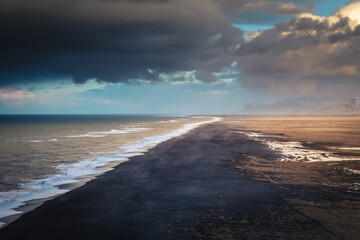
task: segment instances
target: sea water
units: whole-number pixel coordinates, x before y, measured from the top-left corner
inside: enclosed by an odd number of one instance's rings
[[[70,188],[66,188],[62,186],[87,181],[96,175],[110,170],[112,166],[128,161],[130,157],[143,154],[146,150],[162,142],[181,135],[198,126],[219,120],[217,117],[166,116],[86,115],[4,115],[0,117],[0,226],[4,224],[1,220],[5,217],[22,213],[21,206],[32,200],[44,199],[67,192]]]

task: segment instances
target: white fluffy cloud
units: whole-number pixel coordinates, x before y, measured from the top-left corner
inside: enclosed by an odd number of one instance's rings
[[[309,13],[302,13],[294,16],[290,21],[278,23],[275,28],[267,30],[245,43],[239,51],[239,65],[242,73],[239,80],[244,87],[254,90],[263,88],[272,93],[293,96],[320,95],[324,97],[342,97],[352,95],[358,95],[360,88],[360,15],[360,1],[356,1],[342,7],[330,17],[317,16]]]
[[[360,1],[353,1],[355,2],[351,2],[348,4],[343,6],[338,10],[337,15],[338,15],[342,17],[348,17],[353,20],[358,22],[359,24],[360,22]]]

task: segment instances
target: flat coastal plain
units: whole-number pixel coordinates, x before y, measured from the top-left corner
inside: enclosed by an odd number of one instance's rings
[[[356,186],[360,181],[359,152],[359,118],[274,118],[268,119],[257,117],[237,117],[224,117],[223,121],[202,126],[186,134],[162,143],[151,149],[143,155],[135,157],[80,187],[45,203],[0,230],[0,239],[178,239],[360,239],[360,194]],[[326,157],[328,152],[342,160],[334,161],[297,161],[287,158],[282,151],[272,148],[267,141],[286,146],[286,143],[299,142],[304,151],[316,151]]]

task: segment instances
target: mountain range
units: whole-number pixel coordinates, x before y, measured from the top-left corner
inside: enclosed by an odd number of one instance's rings
[[[270,104],[266,104],[256,105],[247,104],[240,112],[242,114],[320,114],[329,115],[333,114],[350,115],[360,115],[360,97],[355,97],[357,98],[353,98],[338,102],[334,102],[329,104],[319,105],[308,105],[293,101],[288,100],[286,101],[282,101]]]

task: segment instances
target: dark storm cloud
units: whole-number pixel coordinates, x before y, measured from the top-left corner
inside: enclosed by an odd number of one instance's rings
[[[353,2],[350,8],[346,6],[330,17],[320,17],[309,14],[301,14],[294,17],[289,21],[277,24],[275,28],[264,31],[258,36],[242,45],[239,51],[239,66],[242,73],[239,79],[242,85],[250,90],[264,89],[274,94],[280,94],[292,96],[302,96],[315,95],[330,98],[341,98],[359,94],[360,86],[360,45],[359,26],[360,14],[352,9],[360,9],[360,2]]]
[[[290,1],[286,0],[242,0],[238,1],[234,0],[216,0],[220,4],[220,8],[224,9],[227,12],[234,12],[242,14],[247,13],[277,14],[292,15],[297,13],[306,12],[312,11],[314,7],[313,2],[315,1],[307,0],[294,0]]]
[[[133,82],[139,79],[156,82],[161,80],[158,75],[191,70],[196,71],[199,79],[205,82],[217,81],[214,73],[231,64],[236,58],[236,52],[243,41],[242,32],[230,25],[242,14],[265,12],[271,14],[292,14],[307,10],[312,6],[299,7],[285,1],[215,0],[90,0],[0,0],[0,30],[2,34],[0,40],[0,84],[4,86],[20,82],[45,80],[53,78],[70,77],[80,83],[92,78],[108,82]]]
[[[304,12],[311,12],[314,7],[313,1],[302,1],[298,0],[292,1],[273,0],[237,1],[231,1],[223,0],[222,5],[226,10],[229,13],[235,18],[238,23],[257,24],[265,24],[267,25],[274,24],[280,21],[286,20],[287,16],[296,14]]]
[[[42,76],[72,76],[76,82],[83,82],[90,78],[97,78],[103,81],[114,82],[127,82],[139,79],[144,79],[150,81],[159,81],[159,73],[168,73],[187,70],[198,70],[202,72],[220,71],[222,67],[229,65],[235,59],[234,52],[236,45],[242,42],[242,35],[241,31],[230,26],[228,17],[219,9],[219,5],[210,0],[184,0],[180,1],[148,0],[141,1],[119,0],[115,1],[105,0],[84,0],[80,1],[68,0],[34,0],[30,1],[10,0],[0,0],[0,30],[3,34],[0,39],[0,68],[2,85],[6,85],[8,81],[32,79]]]

